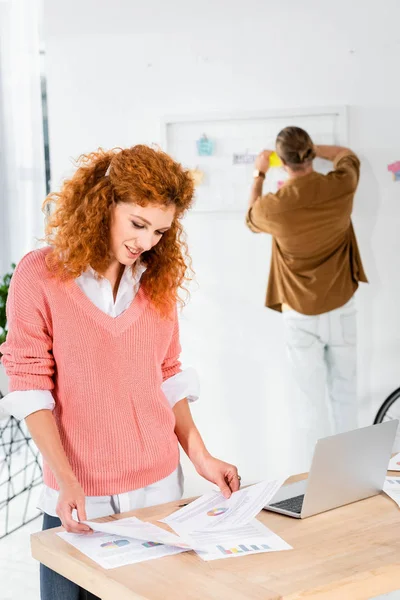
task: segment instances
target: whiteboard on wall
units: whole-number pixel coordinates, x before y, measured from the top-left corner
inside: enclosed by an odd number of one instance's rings
[[[283,127],[294,125],[302,128],[309,132],[315,144],[332,144],[347,145],[347,128],[345,107],[327,107],[297,110],[271,111],[257,113],[241,113],[221,115],[205,115],[173,117],[164,118],[162,130],[165,151],[186,168],[195,169],[202,181],[196,187],[196,198],[193,210],[199,212],[230,211],[243,213],[246,209],[254,166],[252,158],[264,149],[274,149],[276,136]],[[265,191],[276,191],[279,181],[284,180],[286,175],[282,169],[269,169],[264,187]],[[205,135],[214,148],[210,156],[199,156],[197,143]],[[326,161],[316,160],[314,167],[321,172],[328,172],[332,165]]]

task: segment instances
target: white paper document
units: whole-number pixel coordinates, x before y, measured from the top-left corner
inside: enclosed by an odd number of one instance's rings
[[[400,453],[399,453],[394,456],[391,459],[388,466],[388,470],[391,470],[400,471]]]
[[[383,488],[383,491],[397,503],[400,508],[400,477],[386,477]]]
[[[83,522],[93,529],[94,533],[89,535],[81,534],[60,533],[59,536],[106,569],[114,568],[195,549],[204,549],[200,544],[188,537],[184,539],[151,523],[144,522],[134,517],[130,517],[100,523],[92,521]]]
[[[234,558],[254,554],[292,549],[292,547],[255,518],[250,523],[246,525],[225,530],[205,531],[199,531],[192,534],[193,540],[200,545],[204,547],[204,551],[196,551],[199,557],[206,561],[210,561],[219,559]]]
[[[177,532],[178,536],[151,523],[144,522],[134,517],[113,520],[100,523],[92,521],[83,522],[93,529],[93,534],[82,534],[60,533],[58,535],[104,568],[108,569],[193,550],[205,561],[234,557],[266,552],[291,549],[287,543],[254,518],[271,499],[283,483],[283,479],[278,481],[262,482],[234,493],[226,500],[220,492],[213,492],[204,496],[162,520]]]
[[[227,529],[246,525],[252,521],[260,511],[273,497],[283,483],[285,479],[273,481],[261,482],[233,493],[229,499],[225,499],[221,492],[214,492],[204,495],[187,506],[160,521],[167,524],[182,537],[195,531]]]
[[[117,519],[106,522],[83,521],[94,531],[123,536],[139,540],[155,542],[171,546],[187,549],[201,549],[201,547],[195,546],[195,542],[187,536],[183,538],[171,532],[165,530],[151,523],[145,522],[135,517],[127,517],[129,518]]]
[[[112,535],[101,532],[96,532],[92,534],[76,534],[64,532],[56,534],[62,538],[105,569],[110,569],[154,559],[187,551],[183,549],[156,543],[151,541],[138,540],[124,536]]]

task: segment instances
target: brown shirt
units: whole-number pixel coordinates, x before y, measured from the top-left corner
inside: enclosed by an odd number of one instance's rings
[[[315,172],[296,178],[288,180],[276,194],[270,193],[257,199],[248,212],[246,222],[252,231],[269,233],[273,235],[271,264],[266,301],[266,306],[281,312],[283,303],[305,315],[318,315],[342,306],[351,298],[358,286],[359,281],[368,282],[363,268],[351,219],[354,195],[359,181],[360,162],[356,155],[349,151],[345,151],[336,158],[333,171],[325,175]]]

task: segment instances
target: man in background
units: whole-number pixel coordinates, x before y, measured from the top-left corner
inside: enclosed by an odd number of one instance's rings
[[[295,381],[302,391],[302,400],[292,407],[296,412],[296,425],[317,435],[319,424],[327,421],[326,387],[336,433],[357,427],[356,330],[356,311],[354,295],[360,281],[368,282],[363,268],[351,219],[354,195],[359,181],[360,161],[351,150],[337,146],[315,146],[307,132],[297,127],[287,127],[280,132],[276,141],[276,151],[289,178],[277,192],[263,195],[263,185],[272,151],[264,150],[256,159],[254,177],[246,223],[252,231],[272,234],[272,254],[266,302],[266,306],[283,313],[287,350]],[[325,176],[313,170],[313,160],[316,156],[333,162],[334,169]]]

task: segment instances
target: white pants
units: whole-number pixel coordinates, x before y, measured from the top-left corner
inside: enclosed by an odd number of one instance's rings
[[[307,316],[292,310],[283,312],[288,357],[294,381],[298,389],[290,406],[296,427],[308,432],[308,436],[317,438],[332,432],[339,433],[357,427],[357,390],[356,365],[357,361],[356,348],[356,310],[354,296],[348,303],[338,309],[316,316]]]

